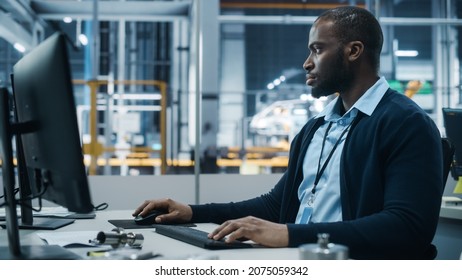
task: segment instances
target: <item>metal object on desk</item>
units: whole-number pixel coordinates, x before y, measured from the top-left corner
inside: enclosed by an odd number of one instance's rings
[[[317,244],[304,244],[299,247],[299,258],[309,260],[341,260],[348,259],[349,255],[348,247],[332,243],[329,242],[329,234],[325,233],[320,233],[322,234],[318,234],[318,240]]]
[[[100,231],[97,236],[92,242],[98,245],[110,245],[114,248],[119,248],[125,246],[129,246],[133,248],[141,248],[144,240],[143,234],[138,234],[131,232],[126,233],[123,228],[117,227],[119,228],[115,228],[110,232],[106,232]]]

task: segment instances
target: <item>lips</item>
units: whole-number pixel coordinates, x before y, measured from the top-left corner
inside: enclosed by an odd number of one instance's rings
[[[313,85],[314,81],[315,83],[316,77],[316,76],[311,74],[307,74],[306,77],[306,84],[310,86]]]

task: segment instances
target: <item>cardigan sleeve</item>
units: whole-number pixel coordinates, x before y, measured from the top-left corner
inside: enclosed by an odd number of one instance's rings
[[[192,222],[207,222],[222,223],[227,220],[231,219],[235,219],[247,216],[255,216],[269,221],[278,222],[287,222],[286,216],[293,216],[294,211],[293,207],[297,207],[295,211],[298,211],[297,198],[293,204],[289,197],[293,195],[295,174],[297,173],[298,160],[300,155],[299,151],[307,128],[311,127],[312,123],[308,123],[294,139],[291,144],[288,168],[276,185],[267,193],[255,198],[239,202],[221,203],[213,203],[198,205],[190,205],[193,211]],[[289,215],[286,213],[291,212]]]

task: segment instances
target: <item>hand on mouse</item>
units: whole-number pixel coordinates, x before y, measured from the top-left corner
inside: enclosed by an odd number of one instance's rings
[[[144,216],[154,210],[159,210],[167,212],[166,214],[163,214],[156,217],[156,223],[186,223],[190,221],[192,217],[192,210],[190,206],[175,201],[167,198],[168,199],[151,200],[147,200],[143,203],[133,212],[132,216],[136,217],[138,215]]]

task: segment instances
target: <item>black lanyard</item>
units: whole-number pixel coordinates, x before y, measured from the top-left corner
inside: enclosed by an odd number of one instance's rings
[[[333,122],[329,122],[329,124],[324,135],[320,154],[318,164],[317,171],[313,187],[311,193],[314,195],[316,191],[316,187],[331,158],[332,157],[334,152],[339,144],[341,140],[352,124],[353,122],[352,120],[351,122],[342,132],[340,136],[337,140],[333,147],[324,163],[321,168],[321,160],[324,148],[328,133],[331,127]]]

